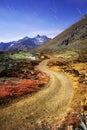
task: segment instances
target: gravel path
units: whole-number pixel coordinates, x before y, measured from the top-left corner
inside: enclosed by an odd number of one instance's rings
[[[33,95],[35,96],[28,97],[21,100],[20,101],[10,105],[9,107],[4,108],[0,110],[0,126],[1,130],[30,130],[30,126],[32,127],[34,124],[34,127],[37,123],[39,124],[44,120],[50,124],[54,123],[56,120],[61,119],[63,118],[66,112],[68,107],[69,107],[73,94],[73,88],[71,80],[66,77],[63,73],[60,73],[52,71],[46,67],[48,60],[44,60],[46,61],[41,62],[39,66],[38,67],[41,71],[46,72],[50,77],[50,79],[47,85],[40,91],[35,94]],[[32,130],[33,130],[33,128],[31,129]]]

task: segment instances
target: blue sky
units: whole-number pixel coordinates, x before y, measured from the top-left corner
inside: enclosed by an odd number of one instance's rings
[[[3,42],[17,40],[26,36],[33,37],[37,35],[38,34],[42,35],[46,35],[49,37],[54,37],[68,27],[80,19],[83,15],[87,13],[87,0],[0,0],[0,42],[3,41]]]

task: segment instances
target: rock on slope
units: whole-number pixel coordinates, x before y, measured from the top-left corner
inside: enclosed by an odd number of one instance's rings
[[[51,53],[49,52],[53,53],[51,52],[58,54],[60,53],[61,54],[73,55],[78,55],[75,57],[79,57],[77,58],[83,60],[81,61],[87,60],[87,52],[86,54],[87,50],[87,15],[85,15],[81,20],[74,24],[63,32],[57,36],[53,39],[47,42],[47,43],[40,46],[35,49],[34,48],[34,53],[35,51],[38,52],[36,51],[43,52],[48,52]],[[32,51],[33,53],[33,50]]]

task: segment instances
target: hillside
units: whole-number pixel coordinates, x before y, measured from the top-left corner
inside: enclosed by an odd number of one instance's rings
[[[83,61],[86,60],[87,60],[87,52],[86,54],[87,50],[87,15],[85,15],[81,20],[71,26],[63,32],[57,36],[53,39],[38,47],[35,49],[31,51],[34,52],[45,52],[43,53],[47,52],[56,54],[64,54],[63,57],[66,53],[66,57],[71,56],[71,58],[73,54],[74,58],[78,58],[78,59]]]
[[[73,25],[50,41],[45,43],[37,48],[27,52],[23,51],[13,52],[0,52],[0,126],[1,130],[14,130],[12,129],[19,130],[87,130],[87,15],[80,20],[80,21]],[[36,39],[41,41],[39,34]],[[28,39],[28,36],[23,39]],[[42,52],[39,56],[39,52]],[[38,52],[37,54],[34,53]]]

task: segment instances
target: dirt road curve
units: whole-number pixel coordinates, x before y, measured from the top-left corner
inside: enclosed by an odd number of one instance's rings
[[[73,88],[71,80],[68,79],[64,74],[55,72],[50,70],[46,67],[48,60],[44,60],[46,61],[41,62],[39,66],[38,67],[40,70],[46,72],[50,77],[49,83],[40,91],[35,94],[34,96],[25,98],[18,102],[13,104],[10,106],[1,110],[0,111],[0,126],[1,130],[13,130],[13,128],[20,130],[21,127],[23,130],[27,130],[28,127],[32,124],[40,123],[44,120],[50,124],[57,120],[57,119],[61,119],[63,118],[65,113],[66,113],[67,109],[69,106],[71,99],[73,95]]]

